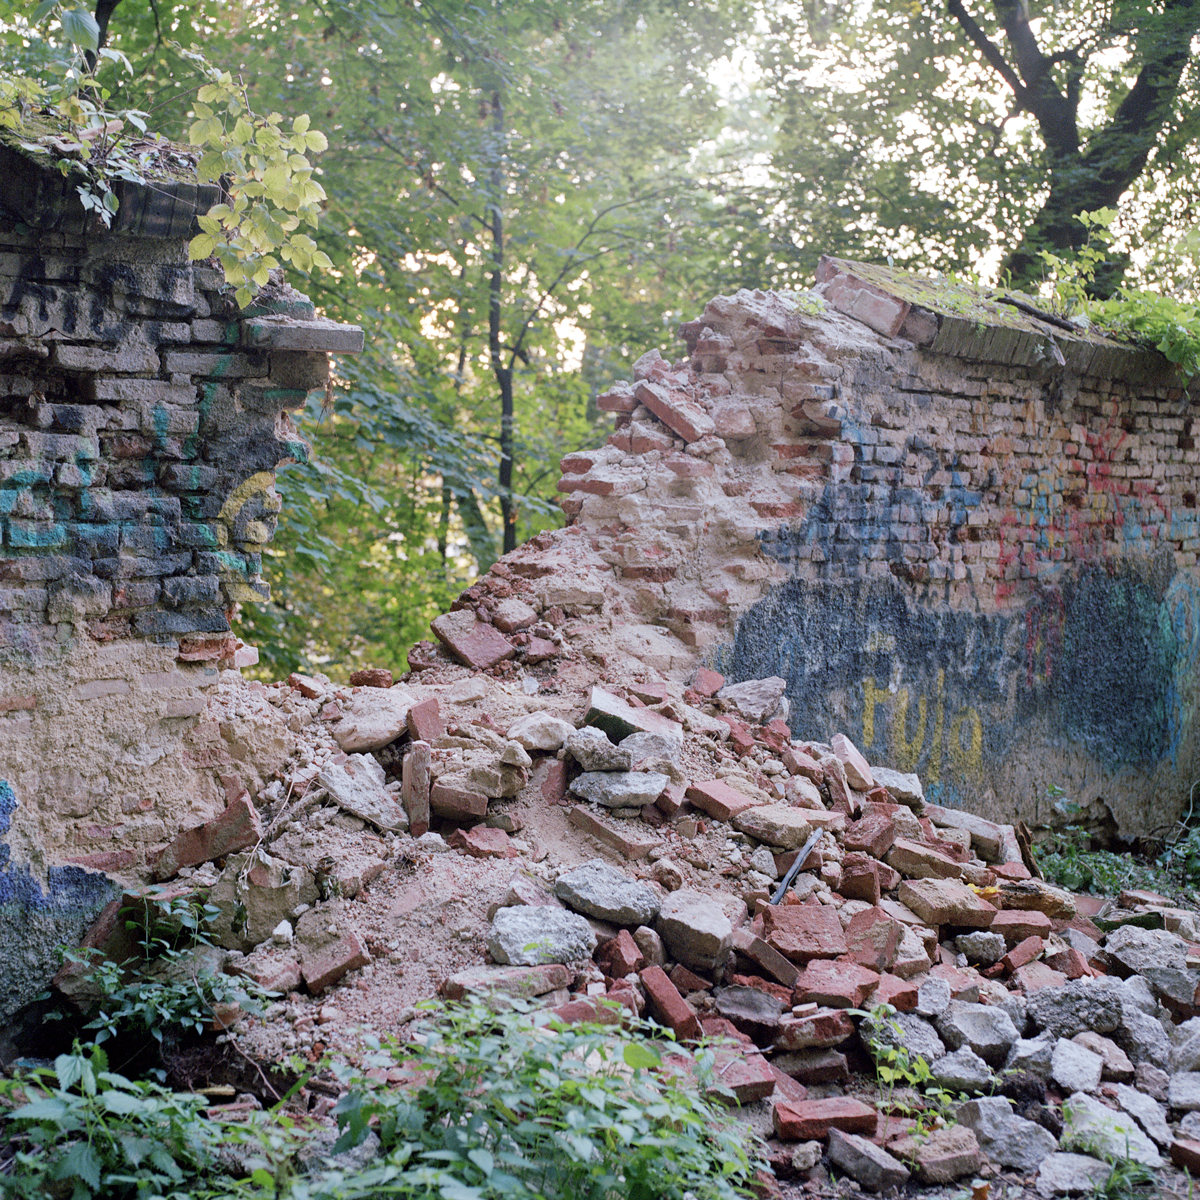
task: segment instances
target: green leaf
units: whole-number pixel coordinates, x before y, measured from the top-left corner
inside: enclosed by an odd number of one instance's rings
[[[66,1181],[76,1179],[81,1181],[94,1191],[100,1187],[101,1179],[102,1160],[92,1146],[85,1142],[75,1142],[59,1159],[52,1174],[53,1178]]]
[[[41,24],[58,5],[61,0],[41,0],[34,9],[29,17],[30,24],[35,26]]]
[[[623,1061],[630,1067],[636,1070],[641,1069],[655,1069],[661,1066],[661,1055],[650,1045],[644,1042],[628,1042],[623,1049]]]
[[[60,12],[59,19],[64,37],[74,45],[86,50],[97,51],[99,42],[99,27],[93,15],[86,8]]]

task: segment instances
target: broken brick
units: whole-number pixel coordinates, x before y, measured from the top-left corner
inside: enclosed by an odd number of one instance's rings
[[[740,813],[759,805],[759,801],[753,799],[721,780],[709,780],[693,783],[686,789],[686,796],[694,805],[717,820],[728,821]]]
[[[431,623],[431,628],[440,641],[463,663],[474,670],[485,670],[514,655],[515,649],[510,641],[490,624],[479,621],[471,609],[461,609],[435,618]]]
[[[801,973],[794,988],[797,1002],[813,1002],[834,1008],[861,1008],[879,983],[880,973],[852,962],[818,959],[810,962]]]
[[[640,972],[639,977],[646,992],[648,1004],[652,1015],[662,1024],[673,1031],[680,1041],[697,1040],[702,1034],[696,1013],[687,1003],[661,967],[651,965]]]
[[[367,965],[371,960],[366,948],[356,932],[349,931],[327,944],[316,949],[306,948],[302,949],[301,968],[303,979],[310,993],[317,995],[336,983],[349,972]]]
[[[773,1107],[773,1122],[776,1135],[787,1140],[825,1139],[834,1128],[845,1132],[871,1135],[875,1132],[877,1121],[876,1110],[862,1102],[850,1097],[831,1097],[826,1099],[808,1100],[797,1102],[779,1101]]]
[[[783,906],[768,906],[764,911],[764,940],[786,958],[794,962],[803,964],[818,958],[832,959],[847,952],[845,936],[836,912],[828,906],[787,905]]]
[[[627,974],[635,973],[646,966],[646,959],[627,929],[622,928],[618,934],[600,947],[595,956],[596,960],[610,978],[623,979]]]
[[[408,711],[406,718],[407,727],[410,738],[414,741],[423,741],[431,744],[445,735],[446,729],[439,712],[439,701],[435,698],[430,698],[412,706]]]
[[[485,794],[458,785],[445,783],[440,780],[433,783],[430,792],[430,807],[433,814],[447,819],[459,821],[475,821],[486,817],[488,800]]]
[[[262,839],[262,827],[258,811],[245,793],[235,800],[217,817],[206,823],[181,832],[158,856],[153,865],[156,877],[161,880],[173,877],[181,868],[205,863],[257,844]]]
[[[1041,955],[1046,943],[1040,937],[1032,936],[1022,940],[1006,953],[1002,960],[1003,967],[1010,972],[1016,971],[1020,967],[1037,960]]]
[[[518,852],[511,844],[506,832],[502,829],[483,826],[477,826],[467,829],[455,829],[446,840],[453,849],[459,850],[474,858],[518,858]]]

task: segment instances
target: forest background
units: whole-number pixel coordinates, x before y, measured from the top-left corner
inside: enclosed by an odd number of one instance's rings
[[[1093,292],[1107,296],[1126,286],[1193,301],[1200,242],[1196,229],[1200,116],[1200,0],[898,3],[825,0],[226,0],[98,0],[90,11],[102,45],[125,55],[100,68],[114,105],[145,109],[155,130],[185,136],[201,82],[188,50],[231,72],[258,113],[308,114],[329,148],[312,156],[327,197],[316,238],[333,269],[288,275],[331,319],[365,326],[366,353],[339,360],[332,400],[315,398],[300,422],[313,456],[279,472],[284,514],[266,564],[272,602],[242,611],[238,632],[261,650],[263,674],[274,679],[297,669],[343,678],[362,665],[405,670],[407,650],[466,585],[502,553],[561,520],[554,492],[562,455],[604,441],[609,426],[592,399],[650,348],[671,349],[677,323],[695,317],[710,297],[743,287],[807,289],[822,252],[1042,290],[1057,258],[1069,259],[1089,236],[1076,214],[1114,208],[1116,221],[1092,228]],[[41,71],[74,7],[64,3],[45,40],[26,36],[27,6],[0,0],[0,33],[19,70]]]

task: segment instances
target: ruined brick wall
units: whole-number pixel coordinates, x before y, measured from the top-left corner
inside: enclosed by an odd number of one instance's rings
[[[106,236],[32,227],[0,212],[0,924],[2,993],[26,968],[35,975],[55,943],[71,936],[112,888],[101,871],[126,877],[142,869],[148,853],[184,826],[210,818],[226,804],[219,776],[239,755],[238,743],[200,721],[222,670],[252,661],[229,631],[233,605],[267,595],[259,570],[281,503],[273,487],[275,467],[307,453],[288,413],[328,381],[328,351],[361,349],[362,331],[315,320],[311,303],[282,284],[268,289],[254,308],[238,313],[215,270],[187,262],[191,209],[149,233]]]
[[[1196,744],[1196,664],[1200,647],[1195,408],[1162,358],[901,274],[826,260],[820,277],[825,311],[805,297],[747,292],[717,299],[681,331],[690,356],[674,365],[654,354],[598,402],[619,415],[608,446],[564,459],[563,506],[613,573],[610,602],[652,646],[645,652],[668,674],[690,669],[662,636],[737,679],[777,675],[787,679],[795,735],[822,739],[845,729],[873,759],[922,775],[931,798],[1000,820],[1049,821],[1055,787],[1094,816],[1138,836],[1170,827],[1200,767]]]

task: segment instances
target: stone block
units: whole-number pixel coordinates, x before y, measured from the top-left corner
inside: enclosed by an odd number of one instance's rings
[[[654,850],[662,845],[662,839],[640,830],[631,822],[610,823],[602,819],[583,805],[575,805],[568,812],[568,820],[574,825],[620,853],[626,858],[634,861],[645,858]]]
[[[896,1189],[907,1183],[911,1173],[903,1163],[865,1138],[834,1127],[830,1130],[827,1154],[830,1162],[855,1181],[867,1192],[881,1192]]]

